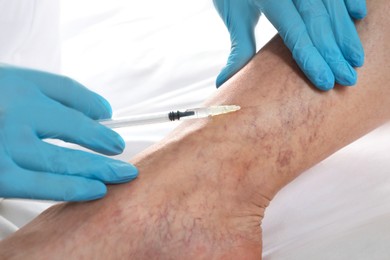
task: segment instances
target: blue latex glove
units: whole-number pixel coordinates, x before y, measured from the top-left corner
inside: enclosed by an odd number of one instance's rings
[[[93,119],[111,118],[111,108],[107,101],[100,96],[90,91],[72,79],[52,74],[2,65],[0,65],[0,197],[42,199],[72,201],[97,199],[105,195],[106,191],[105,183],[117,183],[124,182],[134,179],[138,173],[135,167],[126,163],[99,155],[59,147],[40,140],[46,138],[54,138],[77,144],[103,154],[112,155],[121,153],[125,145],[124,141],[118,134],[94,121]]]
[[[247,63],[256,52],[254,30],[261,13],[265,15],[278,31],[287,46],[291,51],[296,62],[312,83],[322,90],[332,89],[335,81],[342,85],[355,85],[357,78],[357,74],[351,66],[362,66],[364,62],[364,51],[352,19],[363,19],[367,13],[365,0],[213,0],[216,8],[229,31],[232,45],[231,52],[226,66],[217,78],[217,88],[233,75]]]

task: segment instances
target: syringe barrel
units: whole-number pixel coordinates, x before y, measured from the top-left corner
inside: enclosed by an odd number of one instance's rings
[[[111,128],[118,128],[132,126],[150,124],[168,122],[170,121],[167,113],[163,113],[159,114],[155,114],[138,116],[133,116],[124,118],[120,118],[112,120],[102,120],[98,122],[108,127]]]

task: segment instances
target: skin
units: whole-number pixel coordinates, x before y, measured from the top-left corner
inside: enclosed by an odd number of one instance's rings
[[[140,176],[133,182],[109,187],[108,195],[104,199],[86,203],[64,203],[50,208],[29,224],[0,243],[0,258],[15,259],[254,259],[261,259],[262,241],[261,223],[267,207],[277,192],[306,169],[314,165],[344,146],[386,122],[390,119],[390,75],[389,71],[390,57],[387,47],[390,40],[389,19],[390,5],[388,0],[370,0],[368,4],[369,16],[357,26],[366,51],[366,65],[359,71],[359,81],[356,87],[337,87],[331,91],[324,93],[313,88],[298,68],[280,39],[275,38],[242,70],[217,91],[215,95],[206,101],[204,105],[235,104],[243,108],[238,112],[214,118],[183,123],[165,139],[137,156],[131,161],[140,169]]]

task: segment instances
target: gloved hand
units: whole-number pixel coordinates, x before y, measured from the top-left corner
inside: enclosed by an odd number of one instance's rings
[[[0,197],[42,199],[72,201],[97,199],[105,195],[106,191],[105,183],[117,183],[124,182],[134,179],[138,173],[135,167],[126,163],[86,152],[59,147],[43,141],[44,138],[58,139],[77,144],[103,154],[112,155],[121,153],[125,145],[124,141],[118,134],[94,121],[93,119],[103,119],[111,117],[111,108],[107,101],[100,96],[90,91],[72,79],[48,73],[0,65]]]
[[[335,81],[342,85],[355,85],[357,78],[357,74],[351,66],[362,66],[364,61],[364,51],[351,17],[355,19],[363,19],[367,13],[365,0],[213,0],[214,4],[230,33],[232,48],[227,64],[218,77],[217,82],[217,88],[233,75],[247,63],[256,52],[254,30],[261,13],[265,15],[277,30],[292,54],[301,69],[312,82],[321,90],[328,90],[333,88]]]

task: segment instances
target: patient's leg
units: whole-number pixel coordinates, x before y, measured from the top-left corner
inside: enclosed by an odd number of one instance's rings
[[[239,73],[220,89],[206,104],[234,104],[242,106],[242,110],[236,113],[202,121],[184,123],[166,139],[133,160],[140,170],[140,177],[131,183],[111,187],[106,198],[90,203],[69,203],[53,207],[11,237],[0,244],[0,251],[4,257],[16,256],[22,258],[106,259],[259,259],[261,254],[261,229],[259,224],[269,202],[280,189],[302,172],[342,147],[388,120],[390,116],[390,80],[388,44],[390,40],[389,23],[390,3],[386,0],[372,0],[368,2],[369,17],[357,25],[367,53],[366,66],[359,70],[359,84],[352,88],[341,88],[325,93],[317,91],[311,87],[290,57],[290,53],[283,45],[279,38],[273,40]]]

